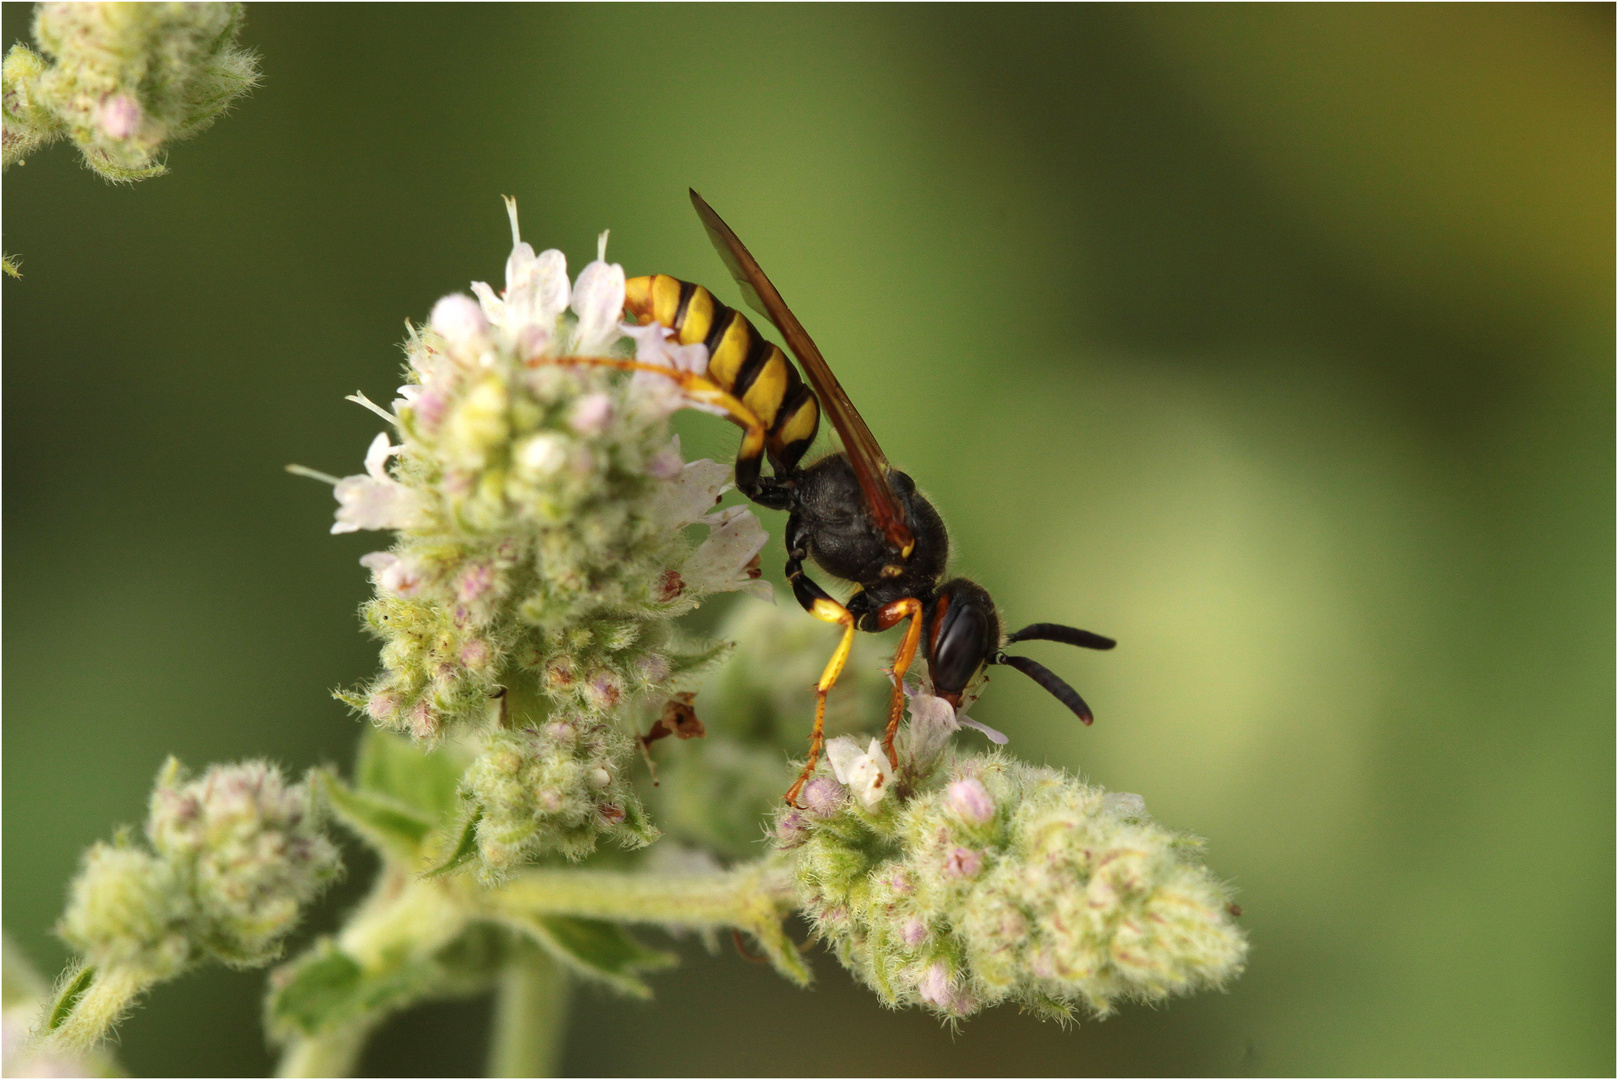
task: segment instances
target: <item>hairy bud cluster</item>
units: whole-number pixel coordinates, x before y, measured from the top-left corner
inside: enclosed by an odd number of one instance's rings
[[[258,82],[255,56],[234,44],[243,22],[241,3],[95,3],[63,2],[39,4],[33,28],[39,54],[18,43],[6,56],[3,69],[3,158],[6,166],[64,135],[74,142],[91,168],[110,181],[133,181],[160,175],[167,170],[159,156],[165,144],[192,136],[209,126],[234,99]]]
[[[509,203],[514,243],[500,295],[483,283],[438,301],[427,327],[409,333],[407,376],[390,413],[356,396],[396,427],[401,443],[379,434],[366,457],[366,473],[336,481],[336,532],[392,528],[399,536],[391,550],[365,556],[378,593],[363,611],[368,626],[383,642],[381,675],[343,698],[378,724],[430,745],[447,736],[489,740],[463,788],[482,814],[477,833],[483,872],[498,876],[516,860],[552,851],[583,858],[598,834],[636,845],[655,835],[618,775],[632,744],[622,733],[642,702],[668,696],[722,650],[680,640],[670,621],[715,592],[738,590],[773,598],[756,562],[767,534],[746,508],[714,509],[732,479],[731,466],[710,461],[684,462],[668,421],[673,410],[689,404],[668,377],[576,362],[574,358],[627,359],[672,369],[703,370],[705,348],[669,346],[664,328],[622,326],[625,273],[601,254],[570,283],[561,251],[536,252],[518,236],[515,205]],[[691,524],[707,526],[707,538],[694,549],[683,534]]]
[[[1076,1005],[1106,1016],[1120,999],[1153,1000],[1223,983],[1241,971],[1247,946],[1229,911],[1229,890],[1200,863],[1201,841],[1154,823],[1139,796],[1106,793],[1061,773],[995,753],[958,760],[909,797],[861,798],[833,778],[819,775],[804,788],[801,809],[784,810],[777,817],[777,845],[792,852],[804,911],[844,964],[891,1006],[920,1005],[948,1018],[963,1018],[988,1005],[1011,1001],[1042,1015],[1066,1018]]]
[[[94,966],[136,969],[155,979],[170,977],[206,955],[236,966],[256,965],[272,958],[304,905],[340,872],[340,854],[323,832],[323,823],[306,784],[287,785],[278,768],[260,761],[210,768],[201,778],[185,783],[179,763],[171,758],[162,769],[152,796],[145,832],[153,850],[142,848],[128,835],[90,848],[58,929],[62,937]]]
[[[611,839],[630,849],[651,843],[658,836],[622,772],[631,747],[631,738],[614,725],[575,715],[516,731],[499,731],[487,740],[484,751],[465,774],[464,788],[482,812],[477,831],[478,852],[485,877],[495,878],[525,860],[553,853],[577,860],[593,852],[598,838]]]

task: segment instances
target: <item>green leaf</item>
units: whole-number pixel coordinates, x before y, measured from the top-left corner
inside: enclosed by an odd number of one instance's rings
[[[438,877],[457,869],[473,858],[477,849],[476,833],[478,824],[482,819],[482,812],[479,808],[466,821],[455,848],[451,854],[437,865],[423,874],[424,877]]]
[[[650,948],[639,943],[619,924],[597,920],[560,916],[533,916],[514,920],[513,924],[542,946],[571,970],[584,977],[602,982],[629,996],[651,998],[651,988],[639,977],[640,973],[664,969],[677,964],[677,958],[671,953]]]
[[[48,1016],[46,1025],[47,1030],[56,1030],[70,1016],[84,994],[89,988],[95,976],[95,968],[87,966],[81,969],[67,980],[52,1007]]]
[[[405,736],[370,727],[362,738],[355,770],[355,786],[364,792],[390,799],[410,808],[435,825],[454,814],[458,808],[457,789],[467,763],[463,755],[448,746],[430,752],[424,751]]]
[[[423,842],[431,831],[433,823],[408,805],[389,797],[351,789],[331,773],[317,773],[328,803],[341,821],[386,858],[405,861],[413,865],[420,856]]]
[[[271,1026],[278,1029],[293,1028],[304,1034],[312,1034],[353,1012],[363,978],[361,965],[330,941],[319,943],[311,953],[278,972],[268,1004]]]
[[[502,933],[487,925],[471,927],[428,955],[407,949],[390,952],[376,969],[368,970],[329,938],[319,941],[308,953],[274,973],[268,1005],[269,1028],[281,1039],[293,1033],[312,1036],[355,1020],[374,1019],[426,999],[464,996],[484,991],[501,962]]]

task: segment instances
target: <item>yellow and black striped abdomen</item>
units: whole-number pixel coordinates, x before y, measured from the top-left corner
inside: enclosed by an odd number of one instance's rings
[[[815,437],[819,421],[819,402],[781,348],[763,338],[745,316],[718,301],[706,288],[665,275],[631,278],[626,284],[626,310],[643,325],[654,321],[674,331],[680,344],[705,343],[709,353],[707,376],[750,408],[767,429],[766,448],[777,472],[795,466]]]

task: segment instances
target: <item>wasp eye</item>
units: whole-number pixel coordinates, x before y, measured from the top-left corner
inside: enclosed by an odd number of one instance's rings
[[[946,609],[933,648],[930,667],[935,693],[941,695],[961,693],[998,643],[990,643],[990,615],[969,599],[957,598]]]

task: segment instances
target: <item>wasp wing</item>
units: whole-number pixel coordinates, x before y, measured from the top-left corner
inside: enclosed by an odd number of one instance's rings
[[[897,549],[907,553],[914,543],[902,507],[887,478],[891,465],[819,350],[745,246],[694,188],[689,195],[715,249],[740,287],[749,306],[770,320],[783,336],[799,362],[838,433],[877,525]]]

